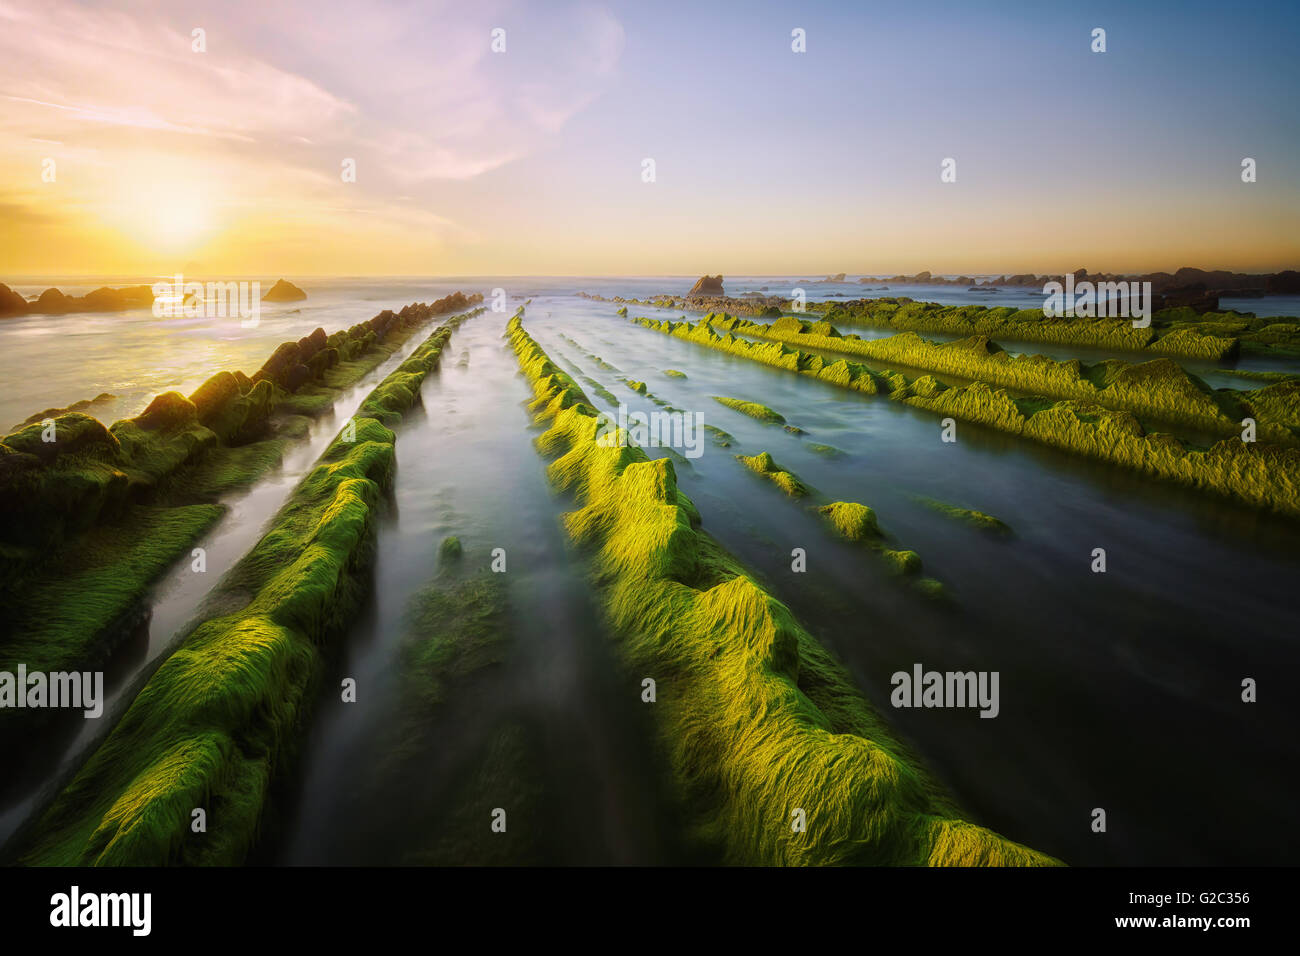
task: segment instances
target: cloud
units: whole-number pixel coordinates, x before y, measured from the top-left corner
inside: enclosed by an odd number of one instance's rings
[[[222,140],[262,150],[275,149],[290,163],[314,163],[324,150],[336,156],[353,155],[358,145],[374,146],[387,173],[400,180],[472,178],[529,153],[594,101],[614,71],[625,42],[621,25],[604,7],[591,4],[489,4],[333,3],[305,7],[257,2],[223,4],[137,2],[113,10],[89,8],[69,0],[0,0],[0,93],[10,105],[0,114],[0,130],[61,140],[104,141],[106,128]],[[490,52],[491,31],[499,25],[508,31],[506,53]],[[206,53],[192,52],[190,30],[205,30]]]
[[[214,228],[265,228],[270,221],[325,223],[324,216],[353,217],[369,229],[391,228],[394,236],[426,230],[432,239],[473,241],[474,233],[435,209],[440,184],[476,179],[539,151],[614,81],[625,42],[622,24],[601,4],[560,0],[552,3],[379,0],[295,5],[242,0],[215,5],[197,0],[128,0],[107,10],[72,0],[0,0],[0,174],[20,191],[11,197],[11,226],[52,214],[87,229],[105,226],[129,237],[133,222],[171,196],[200,197]],[[45,156],[58,160],[58,186],[38,179]],[[357,182],[344,185],[339,170],[345,157],[357,160]],[[491,52],[492,30],[506,29],[507,52]],[[193,30],[203,29],[206,51],[192,50]]]

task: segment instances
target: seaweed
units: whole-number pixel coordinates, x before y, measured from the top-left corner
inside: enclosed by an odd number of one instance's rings
[[[986,513],[953,505],[924,496],[913,496],[913,500],[938,513],[982,531],[1001,536],[1011,536],[1014,532],[1006,523],[995,517]]]
[[[638,318],[637,325],[866,394],[880,394],[942,416],[986,426],[1016,436],[1291,517],[1300,517],[1300,449],[1230,438],[1218,441],[1206,448],[1168,434],[1147,431],[1132,412],[1117,411],[1090,403],[1035,396],[1015,398],[1006,390],[980,382],[950,387],[927,375],[912,380],[897,370],[878,371],[843,359],[834,363],[778,343],[751,343],[728,334],[718,336],[706,321],[692,325]]]
[[[19,857],[27,864],[93,865],[238,864],[256,842],[271,786],[294,755],[295,739],[310,707],[326,647],[344,630],[368,589],[376,517],[395,470],[395,434],[386,426],[419,399],[414,383],[436,367],[451,329],[442,325],[369,395],[349,429],[336,438],[271,522],[262,539],[236,564],[205,603],[206,615],[148,680],[113,730],[39,819]],[[203,807],[214,824],[205,834],[190,831],[191,811]]]
[[[683,804],[692,811],[692,835],[730,863],[815,864],[1049,865],[1057,862],[965,820],[939,785],[925,773],[854,686],[846,672],[738,562],[701,529],[698,510],[678,488],[670,459],[648,459],[640,448],[597,442],[598,421],[588,399],[557,369],[514,316],[508,326],[509,339],[535,392],[529,409],[546,430],[536,441],[539,452],[553,458],[547,472],[559,489],[577,495],[577,509],[564,517],[569,536],[591,555],[594,582],[629,666],[637,673],[653,675],[664,689],[655,708],[660,742],[668,754]],[[806,830],[790,824],[798,809],[806,815]]]
[[[759,403],[721,396],[712,396],[714,400],[732,409],[766,424],[786,424],[786,419],[781,415],[765,405]]]

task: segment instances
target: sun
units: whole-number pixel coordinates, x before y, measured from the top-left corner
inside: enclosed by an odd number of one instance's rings
[[[133,232],[143,242],[161,252],[185,251],[193,248],[209,236],[215,227],[212,205],[203,190],[175,182],[158,189],[151,189],[149,197],[137,207]]]
[[[112,192],[112,198],[104,210],[104,218],[123,234],[155,252],[173,254],[191,251],[212,237],[219,227],[210,184],[205,176],[187,176],[167,162],[156,162],[135,166],[118,177]]]
[[[153,206],[141,217],[140,226],[141,237],[161,250],[172,251],[191,248],[211,232],[213,225],[213,219],[210,205],[204,196],[198,193],[170,192],[165,202]]]

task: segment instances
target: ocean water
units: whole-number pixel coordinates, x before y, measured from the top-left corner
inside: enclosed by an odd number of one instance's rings
[[[172,388],[187,395],[218,369],[256,371],[280,342],[302,337],[319,327],[332,331],[415,301],[430,301],[457,290],[490,293],[500,287],[515,301],[541,295],[562,297],[582,291],[609,297],[645,298],[661,293],[684,295],[695,281],[689,276],[650,277],[537,277],[337,278],[289,277],[310,293],[304,302],[264,304],[257,328],[244,328],[238,318],[157,318],[148,310],[113,313],[79,313],[0,319],[0,432],[6,432],[36,413],[109,394],[114,397],[85,411],[107,423],[140,412],[155,395]],[[1036,308],[1043,304],[1038,290],[1004,287],[995,294],[969,292],[966,288],[928,285],[890,286],[889,291],[865,291],[881,284],[806,282],[804,277],[736,276],[724,280],[729,295],[750,292],[785,295],[801,287],[811,302],[837,298],[900,296],[955,305],[973,304]],[[73,296],[104,286],[150,285],[171,276],[66,277],[17,277],[6,284],[28,297],[54,286]],[[1271,297],[1238,303],[1260,314],[1300,315],[1300,297]],[[262,291],[269,289],[274,279],[261,279]]]
[[[529,298],[524,326],[562,367],[591,376],[634,411],[658,410],[620,379],[645,381],[650,393],[733,434],[737,443],[677,464],[678,481],[702,512],[704,528],[744,561],[847,666],[865,693],[977,822],[1076,864],[1284,863],[1294,859],[1296,843],[1276,830],[1276,815],[1295,795],[1300,703],[1279,684],[1299,664],[1293,584],[1300,569],[1300,528],[1263,514],[963,424],[956,443],[943,443],[933,415],[672,339],[619,318],[612,304],[577,298],[576,291],[640,297],[689,289],[690,278],[303,280],[306,302],[266,309],[259,328],[125,316],[63,316],[0,324],[4,420],[113,390],[129,413],[161,388],[191,389],[218,368],[256,369],[278,342],[456,291],[508,291],[508,311],[474,318],[453,336],[441,369],[425,382],[422,405],[400,425],[394,507],[380,530],[373,599],[336,650],[294,780],[259,853],[266,863],[404,863],[465,803],[463,788],[505,725],[526,729],[516,772],[482,778],[475,800],[492,801],[525,779],[536,796],[518,820],[545,832],[522,859],[559,863],[688,862],[675,810],[657,788],[663,776],[636,676],[624,673],[580,556],[567,546],[559,519],[570,503],[549,490],[523,405],[530,393],[503,338],[507,315]],[[402,744],[407,758],[394,776],[385,741],[397,707],[404,614],[417,591],[435,581],[438,542],[453,533],[463,540],[468,565],[481,567],[494,546],[508,549],[511,614],[500,663],[451,695],[424,735]],[[913,549],[953,596],[952,607],[934,606],[890,577],[871,554],[830,537],[816,514],[743,468],[733,456],[767,451],[829,499],[867,503],[896,546]],[[1002,712],[991,721],[970,710],[892,709],[892,673],[925,669],[999,671]],[[268,482],[231,498],[232,513],[206,541],[214,571],[250,543],[347,411],[345,406]],[[19,785],[0,791],[0,838],[22,826],[85,755],[85,735],[62,735]],[[168,651],[202,594],[178,590],[179,573],[159,584],[147,646],[131,648],[118,706]],[[918,495],[992,513],[1015,529],[1011,539],[988,538],[921,505]],[[713,401],[714,394],[762,401],[805,430],[801,436],[763,425]],[[343,708],[335,691],[344,675],[373,692]],[[728,292],[758,291],[774,279],[727,279]],[[1260,703],[1241,703],[1242,678],[1260,680]],[[1108,810],[1108,834],[1089,829],[1095,807]],[[1108,551],[1107,574],[1089,570],[1095,547]],[[808,552],[808,572],[790,570],[795,546]],[[817,454],[813,442],[841,449],[838,458]]]

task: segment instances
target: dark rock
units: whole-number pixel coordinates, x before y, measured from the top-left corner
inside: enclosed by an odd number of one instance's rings
[[[289,302],[302,300],[307,297],[306,293],[295,285],[280,278],[263,297],[263,301],[276,302]]]
[[[691,297],[710,296],[725,296],[723,285],[723,275],[713,276],[706,275],[697,280],[687,295]]]
[[[19,294],[6,285],[0,283],[0,316],[7,316],[25,314],[30,310],[27,301]]]
[[[178,392],[168,391],[157,396],[141,414],[132,420],[142,428],[149,430],[157,430],[187,426],[197,422],[198,412],[195,404]]]

